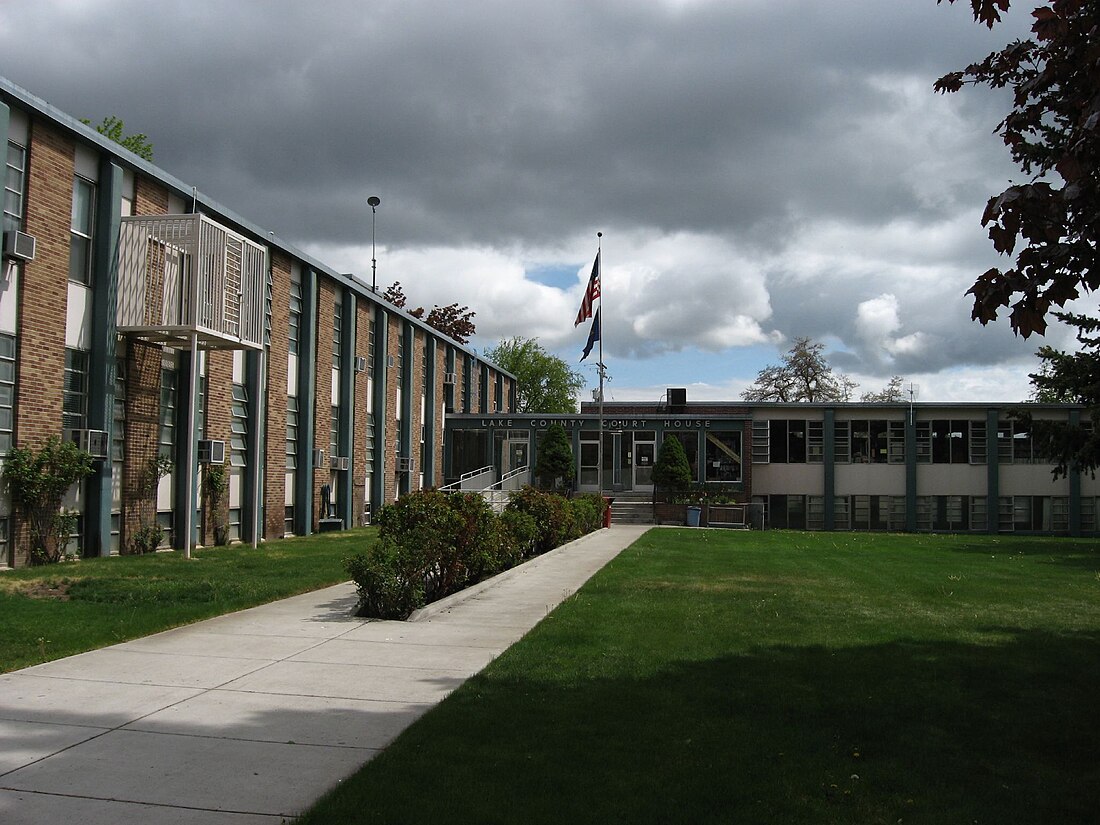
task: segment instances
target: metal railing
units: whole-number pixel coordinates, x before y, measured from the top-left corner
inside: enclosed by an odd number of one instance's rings
[[[457,481],[439,488],[442,492],[469,491],[482,491],[492,486],[495,475],[495,468],[490,465],[462,474]]]

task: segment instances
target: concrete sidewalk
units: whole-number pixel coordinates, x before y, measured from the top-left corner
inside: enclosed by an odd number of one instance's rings
[[[271,825],[302,811],[333,785],[360,767],[411,723],[516,641],[611,559],[646,531],[647,526],[619,525],[589,535],[420,612],[409,623],[354,619],[355,586],[345,584],[0,676],[0,822],[10,825],[76,820],[83,825],[138,823],[177,825]]]

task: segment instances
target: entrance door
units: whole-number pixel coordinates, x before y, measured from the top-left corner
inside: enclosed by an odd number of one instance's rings
[[[635,491],[643,491],[648,492],[652,491],[652,475],[656,452],[656,446],[654,441],[644,441],[634,440],[633,487]]]
[[[529,444],[526,439],[508,439],[503,442],[501,461],[502,475],[524,468],[528,467],[528,452]]]

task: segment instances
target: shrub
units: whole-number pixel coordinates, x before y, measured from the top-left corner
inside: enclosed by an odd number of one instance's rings
[[[72,485],[93,472],[91,455],[70,442],[63,442],[55,436],[46,440],[40,448],[14,448],[7,454],[2,471],[14,506],[19,516],[27,523],[30,541],[29,558],[32,564],[52,563],[61,560],[76,517],[61,512],[62,500]]]
[[[415,545],[400,544],[389,538],[381,538],[364,552],[343,560],[345,568],[356,584],[359,601],[358,615],[391,619],[403,619],[427,602],[425,580],[432,561],[430,556]]]
[[[574,529],[573,519],[565,499],[558,496],[540,491],[530,486],[526,486],[511,495],[507,509],[523,512],[534,518],[537,531],[535,546],[535,553],[540,554],[556,547],[568,540]]]
[[[507,509],[498,516],[502,534],[502,569],[506,569],[535,554],[536,541],[538,537],[538,529],[535,521],[528,513],[517,510]]]
[[[502,536],[495,514],[485,498],[477,492],[447,494],[448,504],[459,519],[459,526],[453,537],[456,548],[456,557],[460,570],[462,581],[456,581],[449,592],[453,592],[468,583],[472,583],[503,569],[501,540]]]
[[[576,530],[579,537],[602,527],[603,521],[603,516],[606,506],[604,499],[601,495],[594,493],[588,493],[576,496],[570,500]]]
[[[344,560],[345,566],[359,593],[359,615],[383,618],[404,618],[418,608],[516,564],[528,557],[555,547],[600,526],[604,501],[597,495],[582,495],[572,501],[527,487],[513,495],[505,512],[497,517],[480,493],[414,492],[383,508],[378,517],[379,539],[364,552]]]

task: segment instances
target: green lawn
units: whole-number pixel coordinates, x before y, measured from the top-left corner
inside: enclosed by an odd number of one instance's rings
[[[257,549],[240,546],[195,551],[188,562],[179,552],[90,560],[0,572],[0,673],[130,639],[348,580],[341,559],[359,550],[375,530],[368,528],[308,537],[267,542]]]
[[[1089,540],[971,536],[915,536],[662,529],[649,532],[520,642],[403,734],[397,741],[300,821],[304,823],[878,823],[1095,823],[1100,808],[1100,543]]]

